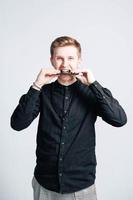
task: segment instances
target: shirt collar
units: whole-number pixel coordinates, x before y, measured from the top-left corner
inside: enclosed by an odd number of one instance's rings
[[[79,84],[79,80],[77,79],[78,80],[73,83],[67,86],[61,84],[61,82],[60,84],[58,80],[55,81],[55,85],[56,87],[64,90],[64,89],[68,90],[67,89],[69,90],[70,88],[70,90],[78,84]]]

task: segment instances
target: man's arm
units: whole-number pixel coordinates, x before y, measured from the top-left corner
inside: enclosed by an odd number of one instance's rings
[[[102,87],[95,79],[93,74],[90,70],[86,69],[84,70],[82,70],[81,74],[80,74],[77,76],[76,77],[83,83],[89,87],[92,91],[96,100],[96,111],[98,116],[102,117],[103,120],[112,125],[118,127],[120,127],[126,124],[127,120],[127,118],[126,114],[124,110],[119,103],[112,95],[110,91],[106,88]]]
[[[36,118],[40,111],[40,100],[41,88],[45,85],[51,82],[56,76],[56,78],[58,77],[57,72],[58,74],[59,70],[51,69],[52,68],[48,68],[44,69],[41,69],[35,81],[27,93],[21,97],[18,105],[14,111],[11,117],[11,127],[16,130],[19,131],[24,129],[28,127],[35,118]]]

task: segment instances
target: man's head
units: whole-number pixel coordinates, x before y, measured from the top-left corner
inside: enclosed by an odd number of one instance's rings
[[[51,62],[54,68],[60,70],[68,70],[75,71],[79,66],[81,59],[81,47],[78,41],[73,38],[67,36],[63,36],[55,39],[52,43],[50,48],[51,58]],[[61,78],[65,79],[65,80],[70,78],[70,75],[61,75]]]

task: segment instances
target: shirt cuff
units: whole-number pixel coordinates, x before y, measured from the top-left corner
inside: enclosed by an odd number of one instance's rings
[[[27,95],[27,99],[32,99],[33,101],[37,99],[38,99],[39,95],[40,95],[40,91],[35,89],[31,86],[28,91],[26,97]]]
[[[89,85],[89,87],[93,92],[96,96],[97,98],[101,99],[105,99],[106,97],[106,95],[105,94],[102,86],[98,81],[94,81],[93,83]]]

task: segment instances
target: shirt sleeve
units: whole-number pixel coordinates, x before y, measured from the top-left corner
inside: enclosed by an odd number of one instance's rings
[[[27,93],[28,94],[25,94],[20,98],[19,103],[13,113],[11,117],[10,123],[12,128],[15,130],[19,131],[24,129],[28,127],[34,119],[38,116],[40,109],[40,91],[39,91],[35,89],[31,86]]]
[[[126,124],[127,120],[127,118],[126,114],[124,110],[117,100],[112,96],[112,94],[109,89],[105,88],[102,87],[98,81],[93,82],[95,83],[90,84],[89,88],[91,89],[93,93],[96,98],[96,111],[98,116],[102,117],[103,120],[112,125],[118,127],[120,127]]]

